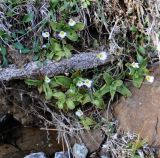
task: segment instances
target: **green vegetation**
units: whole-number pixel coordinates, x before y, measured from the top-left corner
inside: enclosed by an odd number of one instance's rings
[[[16,64],[20,62],[22,57],[38,63],[44,62],[48,60],[56,60],[57,62],[64,59],[69,59],[74,54],[84,52],[98,52],[97,58],[103,61],[107,59],[108,55],[111,56],[111,63],[92,69],[86,70],[73,71],[68,74],[61,74],[57,76],[42,76],[36,79],[25,79],[25,83],[30,87],[35,86],[38,90],[39,94],[44,97],[43,99],[59,112],[72,115],[79,121],[81,125],[87,129],[97,126],[101,123],[101,119],[97,121],[91,114],[85,115],[83,112],[85,107],[94,107],[98,112],[104,109],[119,96],[129,97],[132,95],[128,87],[129,82],[139,89],[145,80],[151,83],[154,81],[154,76],[150,75],[149,66],[160,59],[156,52],[160,50],[159,43],[160,32],[156,31],[151,28],[160,28],[153,25],[150,18],[152,10],[149,10],[149,2],[143,2],[139,3],[134,1],[132,2],[122,1],[88,0],[51,0],[47,1],[43,0],[4,0],[0,6],[0,68],[4,68],[11,64]],[[144,145],[139,139],[128,147],[132,150],[133,157],[136,157],[136,151]],[[19,56],[18,61],[13,59],[15,55]],[[22,65],[25,65],[26,60],[22,60]]]

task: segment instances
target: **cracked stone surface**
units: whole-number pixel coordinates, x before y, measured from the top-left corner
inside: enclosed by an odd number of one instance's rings
[[[148,141],[151,145],[158,146],[160,145],[160,67],[155,68],[153,74],[155,78],[155,79],[154,83],[150,84],[146,82],[144,82],[144,83],[140,89],[139,89],[132,87],[130,88],[132,92],[132,97],[125,99],[126,98],[121,98],[120,102],[118,104],[114,105],[114,114],[115,116],[118,120],[120,124],[120,129],[127,131],[135,132]]]

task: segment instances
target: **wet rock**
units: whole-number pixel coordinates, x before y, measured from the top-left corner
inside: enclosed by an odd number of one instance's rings
[[[84,144],[74,144],[73,149],[73,156],[76,158],[86,158],[88,153],[88,150]]]
[[[115,105],[114,109],[114,113],[115,117],[119,120],[120,125],[120,129],[127,131],[134,132],[138,134],[145,139],[152,145],[159,146],[160,144],[160,86],[159,75],[155,74],[154,73],[155,78],[155,82],[153,84],[149,84],[145,82],[140,89],[139,89],[132,87],[130,88],[132,92],[132,97],[126,99],[122,98],[119,103]],[[155,70],[160,73],[160,67],[159,71]]]
[[[39,153],[31,153],[31,154],[24,157],[25,158],[48,158],[44,155],[46,154],[42,152],[37,152]]]
[[[55,158],[69,158],[69,154],[70,155],[68,152],[56,152],[55,154]],[[70,157],[71,157],[72,156],[70,156]]]

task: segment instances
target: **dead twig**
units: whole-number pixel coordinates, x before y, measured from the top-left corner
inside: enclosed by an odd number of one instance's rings
[[[46,75],[50,77],[56,75],[61,74],[75,70],[80,70],[92,68],[102,65],[106,64],[106,63],[110,62],[111,58],[112,57],[108,55],[108,58],[105,60],[101,60],[97,58],[97,53],[89,52],[90,53],[85,53],[77,54],[73,55],[70,59],[64,59],[58,62],[56,61],[52,61],[50,60],[39,63],[40,62],[31,62],[26,65],[22,68],[20,68],[13,64],[6,68],[2,68],[0,71],[0,81],[4,81],[4,80],[8,81],[14,79],[37,78],[36,77],[40,75],[40,74],[45,76]]]

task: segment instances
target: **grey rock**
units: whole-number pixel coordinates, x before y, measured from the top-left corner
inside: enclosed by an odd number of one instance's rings
[[[37,152],[39,153],[31,153],[31,154],[24,157],[25,158],[48,158],[44,155],[46,154],[42,152]]]
[[[88,153],[88,150],[84,144],[74,144],[73,149],[73,156],[76,158],[86,158]]]
[[[56,152],[55,154],[55,158],[70,158],[69,155],[69,153],[67,152]]]
[[[108,158],[108,156],[103,155],[99,158]]]

